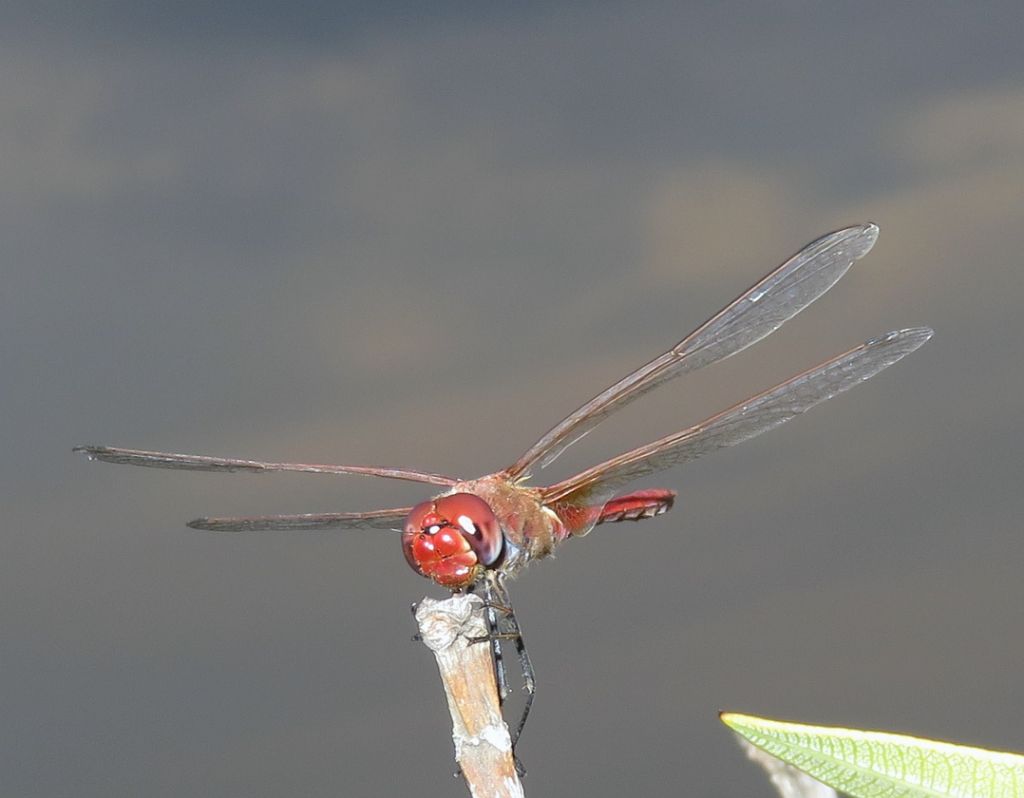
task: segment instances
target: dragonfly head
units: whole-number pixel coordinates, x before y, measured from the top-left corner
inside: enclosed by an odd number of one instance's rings
[[[467,493],[456,493],[423,502],[414,507],[406,518],[402,539],[403,551],[410,566],[420,574],[451,590],[463,589],[475,583],[484,569],[495,564],[502,554],[503,538],[499,522],[488,504],[476,495]]]

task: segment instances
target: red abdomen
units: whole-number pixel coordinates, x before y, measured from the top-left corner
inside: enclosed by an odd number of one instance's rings
[[[675,491],[664,489],[650,489],[638,491],[611,499],[605,504],[598,517],[596,524],[624,521],[637,521],[661,515],[672,508],[676,495]]]

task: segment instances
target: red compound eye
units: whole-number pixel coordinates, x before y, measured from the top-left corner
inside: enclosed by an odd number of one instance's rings
[[[461,589],[475,582],[482,568],[493,565],[501,554],[503,540],[499,524],[488,504],[474,494],[458,493],[424,502],[413,508],[406,520],[402,540],[404,556],[411,567],[419,573],[451,589]]]

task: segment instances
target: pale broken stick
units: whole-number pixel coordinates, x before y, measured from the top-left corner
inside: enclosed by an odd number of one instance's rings
[[[421,639],[434,654],[444,687],[451,717],[456,760],[473,798],[522,798],[524,794],[516,771],[509,730],[502,717],[490,646],[475,642],[488,636],[483,600],[472,594],[456,594],[442,601],[424,598],[415,611]]]

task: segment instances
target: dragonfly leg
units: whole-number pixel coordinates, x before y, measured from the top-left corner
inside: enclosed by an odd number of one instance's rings
[[[488,629],[488,639],[492,647],[493,658],[500,703],[503,704],[512,691],[509,684],[501,644],[502,639],[511,639],[508,635],[501,630],[499,612],[491,601],[491,590],[489,582],[485,592],[485,604]]]
[[[472,643],[489,643],[491,647],[499,699],[499,703],[503,705],[506,698],[512,692],[508,682],[506,669],[500,640],[507,639],[512,639],[512,636],[501,631],[497,612],[504,608],[497,607],[491,600],[491,589],[488,581],[485,591],[484,603],[488,633],[483,636],[468,639]]]
[[[515,639],[517,635],[501,631],[499,615],[508,612],[507,608],[492,601],[492,590],[489,579],[484,590],[484,606],[488,633],[483,636],[468,638],[469,643],[489,643],[492,650],[492,657],[499,700],[499,705],[503,706],[506,698],[513,692],[508,682],[506,669],[500,641]],[[513,757],[517,774],[521,777],[525,774],[525,770],[515,755],[513,741]],[[460,766],[452,775],[457,778],[464,775]],[[470,587],[468,592],[474,592],[474,588]]]
[[[411,613],[412,613],[415,619],[416,613],[419,606],[419,602],[412,602],[410,608]],[[417,643],[422,642],[422,635],[418,632],[411,637],[412,641]]]
[[[511,735],[511,742],[514,750],[524,728],[531,709],[536,687],[535,673],[507,590],[500,576],[496,574],[486,582],[486,603],[489,612],[501,615],[502,627],[497,632],[500,639],[510,639],[514,641],[521,669],[525,694],[525,703],[519,720]],[[525,776],[525,769],[517,756],[515,756],[517,773],[521,776]]]

